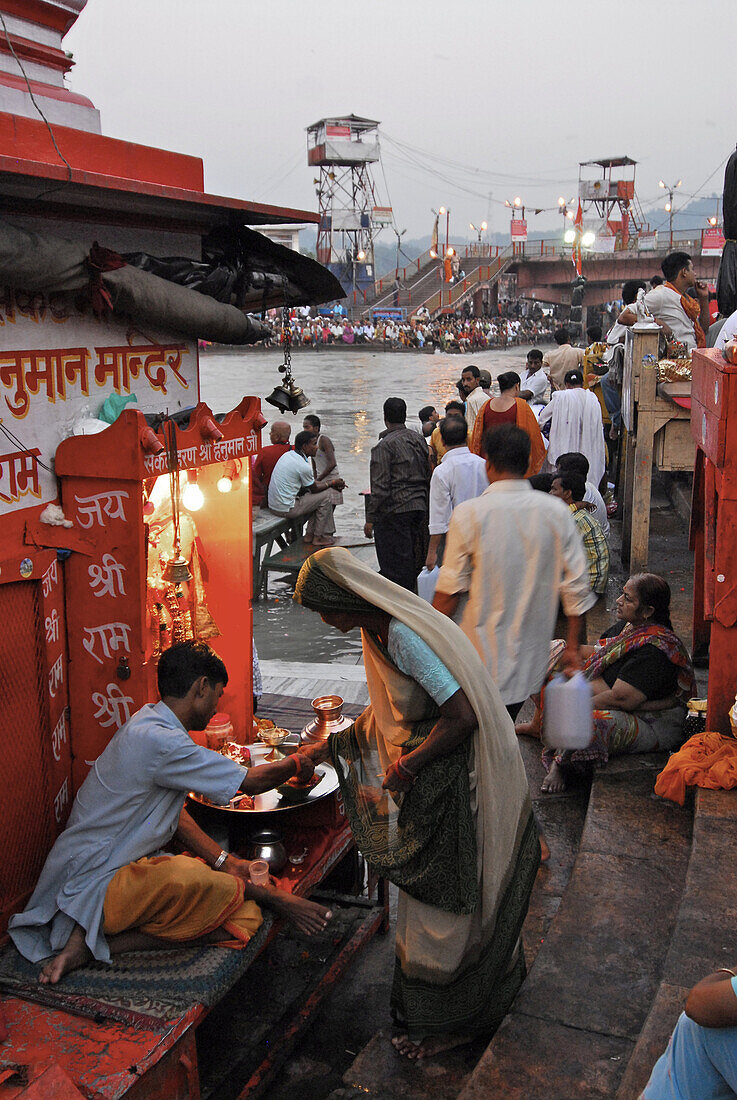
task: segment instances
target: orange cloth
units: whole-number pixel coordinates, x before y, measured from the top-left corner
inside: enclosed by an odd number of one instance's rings
[[[698,786],[703,788],[728,790],[737,787],[737,741],[730,737],[725,737],[715,732],[706,732],[693,736],[672,756],[658,777],[655,786],[655,794],[683,805],[687,786]]]
[[[535,415],[527,402],[520,398],[515,398],[517,409],[516,425],[527,433],[531,442],[530,458],[525,477],[529,477],[540,472],[546,453],[545,444]],[[481,446],[483,434],[484,414],[489,402],[486,402],[480,409],[475,421],[470,445],[470,449],[474,454],[482,456]]]
[[[695,336],[698,348],[702,348],[706,347],[706,337],[698,319],[701,311],[699,304],[696,300],[687,295],[681,295],[680,298],[682,307],[689,318],[693,323]],[[666,281],[665,285],[679,295],[680,293],[677,288],[670,282]]]
[[[200,860],[189,856],[179,855],[144,858],[119,868],[108,886],[104,903],[104,933],[108,936],[130,930],[140,931],[162,939],[180,942],[196,939],[221,927],[231,934],[232,940],[222,942],[223,946],[243,947],[262,924],[261,911],[254,901],[244,899],[244,881],[229,874],[213,870]]]

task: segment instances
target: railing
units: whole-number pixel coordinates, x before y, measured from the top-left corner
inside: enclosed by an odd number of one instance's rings
[[[424,307],[432,315],[442,309],[452,308],[472,289],[482,283],[487,283],[499,277],[514,258],[512,247],[508,248],[497,255],[493,264],[485,265],[480,265],[461,280],[454,284],[443,285],[436,294],[419,304],[417,308]]]
[[[395,268],[390,272],[385,274],[378,280],[374,284],[374,293],[378,296],[389,287],[393,287],[397,280],[401,281],[405,281],[415,275],[433,259],[431,255],[431,250],[427,250],[409,264],[401,268]]]

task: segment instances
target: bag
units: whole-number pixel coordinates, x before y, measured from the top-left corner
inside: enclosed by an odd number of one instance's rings
[[[439,573],[439,566],[435,566],[430,572],[425,566],[418,577],[417,582],[418,595],[427,602],[432,603]]]
[[[588,747],[593,737],[592,696],[591,685],[582,672],[577,672],[569,679],[560,674],[555,676],[545,688],[543,716],[543,741],[548,747],[559,751],[582,749]]]

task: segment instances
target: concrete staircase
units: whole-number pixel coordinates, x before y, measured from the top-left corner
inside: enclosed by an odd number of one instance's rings
[[[462,1100],[486,1100],[490,1097],[549,1100],[602,1097],[636,1100],[667,1042],[689,988],[717,966],[734,966],[737,937],[737,887],[732,870],[737,863],[737,792],[701,792],[683,808],[654,797],[653,785],[665,755],[617,758],[594,777],[590,793],[581,787],[557,796],[535,796],[536,811],[551,848],[551,862],[540,870],[524,932],[529,975],[510,1012],[485,1050],[467,1047],[426,1063],[410,1064],[392,1052],[386,1032],[377,1034],[346,1073],[337,1097],[458,1097]],[[537,792],[542,775],[538,744],[521,742],[532,791]]]

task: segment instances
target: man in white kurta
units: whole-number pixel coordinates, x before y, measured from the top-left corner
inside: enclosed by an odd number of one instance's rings
[[[453,616],[463,595],[469,596],[459,624],[480,655],[513,719],[527,697],[540,688],[546,675],[551,641],[560,602],[569,620],[569,652],[576,661],[578,618],[583,612],[589,596],[588,568],[582,542],[568,508],[561,501],[533,489],[524,477],[531,447],[527,434],[515,426],[505,424],[489,435],[487,469],[490,485],[481,496],[459,505],[452,514],[433,604],[440,611]]]
[[[606,451],[601,406],[595,394],[583,388],[583,373],[573,369],[565,375],[565,388],[554,392],[549,403],[541,413],[539,420],[541,428],[550,421],[549,445],[547,455],[548,468],[554,469],[559,455],[571,452],[579,452],[585,455],[589,463],[589,479],[597,487],[604,476],[606,465]]]

